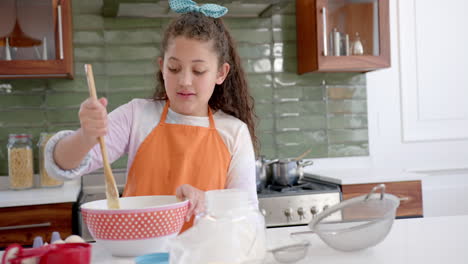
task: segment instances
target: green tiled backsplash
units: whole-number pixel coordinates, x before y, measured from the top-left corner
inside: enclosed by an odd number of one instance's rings
[[[261,143],[261,154],[271,157],[294,157],[312,147],[308,158],[354,156],[368,155],[368,142],[365,74],[355,73],[313,73],[296,75],[296,54],[295,9],[293,4],[270,18],[226,18],[225,20],[238,43],[238,49],[242,57],[252,93],[256,101],[256,110],[259,117],[258,135]],[[6,145],[9,133],[32,133],[36,142],[41,131],[51,132],[66,129],[75,129],[79,126],[78,115],[79,104],[87,97],[88,93],[83,64],[92,63],[99,95],[109,98],[109,112],[136,97],[151,97],[155,83],[155,62],[158,55],[162,29],[168,23],[169,19],[123,18],[105,18],[100,15],[102,1],[73,0],[74,48],[76,76],[74,80],[53,79],[37,80],[0,80],[0,84],[11,84],[11,91],[0,90],[0,168],[0,175],[8,174]],[[113,168],[125,168],[126,156],[113,163]]]

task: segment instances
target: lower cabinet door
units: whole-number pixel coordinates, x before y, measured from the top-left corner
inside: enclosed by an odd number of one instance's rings
[[[53,204],[26,206],[0,208],[0,247],[5,247],[13,243],[17,243],[24,246],[32,245],[33,241],[36,236],[42,236],[44,242],[50,242],[52,231],[58,231],[63,239],[72,234],[72,209],[73,203],[61,203],[59,204]]]

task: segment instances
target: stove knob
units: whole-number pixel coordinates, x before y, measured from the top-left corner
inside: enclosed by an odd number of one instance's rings
[[[315,217],[316,213],[317,215],[317,210],[315,206],[314,206],[310,208],[310,211],[312,215],[312,217]]]
[[[288,223],[291,219],[292,221],[292,218],[293,210],[290,208],[284,210],[284,214],[286,217]]]
[[[326,211],[324,210],[328,209],[329,205],[324,205],[323,210],[321,211]]]
[[[303,215],[305,214],[304,209],[301,207],[300,206],[297,210],[298,216],[299,214],[299,219],[301,220],[306,217]]]

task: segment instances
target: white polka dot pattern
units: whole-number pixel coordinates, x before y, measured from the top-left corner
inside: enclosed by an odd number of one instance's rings
[[[151,212],[131,213],[106,214],[85,210],[82,211],[84,221],[87,225],[90,232],[95,239],[119,240],[140,239],[151,238],[169,235],[180,231],[184,223],[184,219],[188,209],[188,203],[182,207]]]

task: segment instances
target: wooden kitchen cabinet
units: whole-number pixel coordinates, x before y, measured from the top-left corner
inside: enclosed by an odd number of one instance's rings
[[[50,242],[52,231],[58,231],[63,239],[72,234],[72,209],[73,203],[60,203],[58,204],[53,204],[26,206],[0,208],[0,247],[5,247],[10,244],[15,243],[23,245],[32,245],[33,241],[36,236],[42,236],[45,242]]]
[[[421,181],[402,181],[400,182],[382,182],[386,185],[385,192],[392,194],[400,198],[400,205],[397,211],[396,218],[423,217],[422,190]],[[373,187],[382,183],[371,183],[369,184],[358,184],[342,185],[342,189],[343,201],[357,196],[364,195],[370,192]]]
[[[296,0],[297,57],[299,74],[310,72],[365,72],[390,66],[390,43],[389,20],[389,0],[370,0],[366,1],[350,0]]]
[[[5,1],[0,1],[0,79],[29,78],[66,78],[73,79],[74,73],[73,58],[72,35],[72,23],[71,0],[7,0]]]

